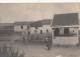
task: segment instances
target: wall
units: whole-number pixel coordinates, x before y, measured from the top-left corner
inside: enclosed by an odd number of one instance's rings
[[[77,32],[78,31],[74,28],[69,28],[70,34],[76,34]],[[64,28],[62,28],[59,33],[62,34],[64,34]],[[74,33],[73,31],[74,29]]]
[[[41,29],[44,35],[45,34],[48,33],[46,31],[48,28],[48,32],[51,33],[52,31],[52,27],[51,29],[50,25],[43,25],[43,27],[40,27],[38,30],[38,32],[39,34]]]
[[[80,29],[80,24],[79,26],[79,31]]]
[[[42,33],[45,34],[46,34],[46,30],[48,29],[49,33],[52,33],[52,27],[51,29],[50,25],[43,25],[42,27],[38,27],[37,32],[39,34],[40,34],[40,30],[42,30]],[[36,30],[35,27],[32,27],[30,28],[31,34],[34,34],[35,30]]]
[[[79,43],[78,38],[79,37],[70,37],[66,36],[68,37],[55,37],[55,39],[53,39],[53,45],[58,45],[56,44],[63,45],[75,45]]]
[[[30,27],[30,33],[33,34],[34,34],[35,30],[36,30],[35,27]]]
[[[71,28],[69,29],[71,34],[76,34],[77,33],[77,29],[73,28]],[[74,29],[74,33],[73,31]]]
[[[60,36],[54,37],[54,30],[52,30],[52,33],[53,45],[59,45],[57,44],[62,45],[77,45],[79,43],[79,39],[77,35],[71,36]],[[76,34],[78,30],[74,28],[69,28],[71,34]],[[64,28],[62,28],[60,32],[62,34],[64,34]],[[74,33],[73,31],[74,29]]]
[[[27,26],[30,26],[28,25],[22,25],[23,27],[23,29],[21,29],[21,26],[19,25],[15,26],[14,27],[14,31],[19,32],[23,31],[23,30],[27,30]]]

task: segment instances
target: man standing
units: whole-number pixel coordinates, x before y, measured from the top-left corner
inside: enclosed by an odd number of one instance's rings
[[[51,50],[52,42],[52,38],[50,37],[48,37],[47,42],[47,46],[48,50]]]
[[[26,35],[25,30],[24,31],[23,29],[22,34],[23,43],[25,43],[25,33]]]

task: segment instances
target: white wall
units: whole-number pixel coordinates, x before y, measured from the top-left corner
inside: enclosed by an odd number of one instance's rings
[[[80,27],[79,25],[79,29],[80,31]]]
[[[74,28],[69,28],[70,34],[76,34],[77,32],[78,31]],[[62,28],[59,33],[62,34],[64,34],[64,28]],[[73,31],[74,29],[74,33]]]
[[[64,28],[61,28],[59,34],[64,34]]]
[[[56,44],[65,45],[75,45],[79,43],[79,37],[76,35],[72,36],[67,36],[63,37],[65,36],[60,37],[62,36],[58,37],[60,36],[54,37],[55,36],[51,37],[53,38],[53,45],[58,45]],[[77,35],[77,29],[73,28],[69,28],[71,34],[75,34],[76,33]],[[64,32],[64,28],[60,31],[61,34],[65,34],[62,32]],[[52,32],[53,34],[51,35],[54,35],[54,33],[53,32],[55,31]],[[74,33],[73,31],[74,29]]]
[[[51,29],[50,25],[43,25],[42,27],[38,27],[37,32],[39,34],[40,34],[40,30],[42,30],[42,33],[45,34],[46,34],[46,30],[48,29],[49,33],[52,33],[52,27]],[[36,30],[35,27],[32,27],[30,28],[31,34],[34,34],[35,30]]]
[[[22,30],[20,25],[16,25],[18,26],[14,26],[14,31],[20,32],[24,30],[27,30],[27,26],[30,26],[28,25],[23,25],[23,29]]]
[[[77,33],[77,29],[73,28],[69,28],[71,34],[76,34]],[[73,31],[74,29],[74,33]]]
[[[30,27],[30,33],[33,34],[34,34],[35,30],[36,30],[35,27]]]
[[[73,37],[55,37],[55,39],[53,39],[53,45],[58,45],[56,44],[63,45],[75,45],[79,43],[78,38],[77,36]]]
[[[39,34],[40,34],[40,30],[42,30],[43,34],[45,34],[47,29],[48,29],[49,32],[52,33],[52,27],[51,29],[50,25],[43,25],[42,27],[38,27],[37,32]],[[14,31],[20,31],[18,32],[25,30],[26,30],[28,25],[23,25],[23,29],[21,29],[21,26],[14,26]],[[30,27],[30,33],[33,34],[34,34],[34,33],[36,29],[35,27]]]
[[[46,34],[46,30],[48,29],[48,32],[51,33],[52,33],[52,27],[51,29],[50,25],[43,25],[43,27],[40,27],[38,30],[38,32],[39,34],[41,29],[43,32],[43,34]]]

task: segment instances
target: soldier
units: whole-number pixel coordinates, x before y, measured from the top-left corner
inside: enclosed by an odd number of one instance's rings
[[[50,50],[52,45],[52,38],[50,37],[48,37],[47,42],[47,46],[48,50]]]

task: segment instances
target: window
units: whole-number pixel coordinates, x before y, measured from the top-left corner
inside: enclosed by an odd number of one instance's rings
[[[29,30],[29,26],[27,26],[27,30]]]
[[[23,26],[21,26],[21,29],[23,29]]]
[[[42,30],[40,30],[40,34],[42,34]]]
[[[30,35],[30,31],[28,31],[28,35]]]
[[[59,36],[59,28],[56,28],[54,32],[54,36]]]
[[[38,27],[36,27],[34,28],[38,29]]]
[[[69,34],[69,28],[65,28],[64,30],[64,34]]]
[[[46,32],[49,32],[47,28]]]

